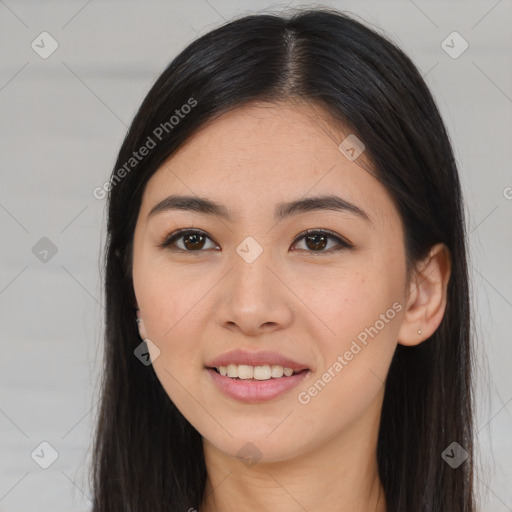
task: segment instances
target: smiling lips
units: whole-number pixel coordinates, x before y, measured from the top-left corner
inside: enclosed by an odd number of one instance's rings
[[[304,365],[275,352],[261,352],[253,353],[240,350],[235,350],[226,353],[207,363],[206,368],[216,386],[226,395],[237,400],[250,403],[260,403],[275,398],[298,385],[311,370]]]

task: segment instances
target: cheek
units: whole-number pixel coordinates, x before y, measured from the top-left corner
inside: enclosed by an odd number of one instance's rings
[[[181,328],[182,322],[186,322],[187,317],[194,314],[194,305],[198,303],[204,293],[204,281],[197,272],[187,277],[187,272],[182,270],[179,266],[172,266],[157,260],[149,260],[140,265],[137,275],[139,279],[134,285],[138,302],[143,310],[144,320],[149,335],[157,339],[163,340],[172,335],[175,330]]]
[[[155,369],[165,367],[169,372],[174,373],[178,370],[182,376],[187,373],[194,365],[199,354],[194,340],[201,340],[201,331],[204,327],[196,316],[201,310],[201,300],[209,287],[202,279],[198,278],[197,272],[192,276],[187,277],[185,272],[178,272],[176,267],[172,268],[168,265],[157,264],[153,261],[138,267],[138,272],[133,275],[138,278],[134,284],[137,300],[141,308],[147,337],[158,346],[160,353],[154,364]]]
[[[311,281],[305,279],[302,285],[307,291],[305,300],[314,315],[321,319],[327,329],[325,339],[337,339],[341,341],[354,338],[366,328],[372,326],[384,315],[384,320],[393,320],[396,316],[396,311],[391,307],[399,296],[400,284],[390,279],[390,272],[385,273],[370,267],[366,269],[353,269],[340,275],[330,275],[327,279]],[[379,321],[378,328],[382,327]]]
[[[361,387],[361,392],[368,382],[371,389],[376,390],[371,383],[382,384],[379,380],[384,381],[395,349],[404,305],[399,302],[401,282],[393,279],[393,268],[387,274],[375,267],[362,271],[355,271],[331,281],[322,290],[316,289],[313,300],[315,312],[327,329],[320,329],[326,334],[314,336],[319,352],[322,368],[319,368],[320,378],[326,371],[325,380],[329,381],[329,388],[350,389]]]
[[[153,368],[164,389],[175,405],[193,421],[200,421],[201,413],[190,396],[198,377],[198,367],[202,364],[198,345],[204,326],[197,316],[201,305],[201,297],[205,294],[200,279],[196,277],[188,281],[174,269],[158,269],[154,266],[145,275],[144,288],[141,292],[141,300],[144,310],[144,322],[149,339],[159,347],[160,354],[153,362]]]
[[[156,375],[167,395],[192,425],[199,427],[209,424],[201,398],[200,380],[201,376],[199,370],[203,364],[200,342],[204,337],[205,319],[201,317],[202,305],[207,298],[205,294],[213,285],[207,281],[200,279],[197,274],[187,277],[186,273],[167,268],[156,270],[154,265],[152,270],[146,274],[144,298],[144,318],[149,337],[159,348],[160,354],[152,363]]]
[[[315,337],[321,363],[313,377],[298,390],[297,398],[302,416],[311,429],[321,424],[326,428],[325,435],[332,434],[360,418],[371,405],[377,403],[383,390],[386,377],[396,345],[402,306],[396,299],[395,287],[388,281],[376,278],[369,272],[338,281],[337,285],[328,289],[330,299],[323,302],[317,299],[318,314],[330,330],[320,329],[326,333]]]

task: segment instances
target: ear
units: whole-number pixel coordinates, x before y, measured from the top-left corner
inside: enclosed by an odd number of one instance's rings
[[[451,260],[450,253],[446,245],[439,243],[432,247],[427,257],[417,265],[413,272],[409,285],[409,292],[407,296],[407,303],[403,320],[398,335],[398,343],[408,346],[416,345],[428,338],[434,333],[440,324],[445,313],[447,298],[447,289],[451,271]]]
[[[137,323],[140,337],[143,340],[147,339],[147,336],[142,317],[141,316],[140,309],[136,308]]]

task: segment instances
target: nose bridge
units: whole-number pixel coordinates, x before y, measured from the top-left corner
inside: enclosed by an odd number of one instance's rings
[[[237,246],[233,258],[233,267],[232,284],[235,288],[233,292],[235,296],[238,289],[242,295],[255,296],[262,293],[265,294],[270,285],[269,280],[273,278],[273,274],[268,267],[273,267],[272,248],[268,245],[264,245],[251,236],[248,236]]]
[[[231,263],[231,269],[223,285],[219,320],[223,323],[236,324],[243,330],[247,332],[251,331],[255,332],[265,324],[283,325],[290,321],[291,309],[287,303],[288,299],[282,284],[276,276],[275,263],[272,249],[264,246],[251,237],[247,237],[237,247]]]

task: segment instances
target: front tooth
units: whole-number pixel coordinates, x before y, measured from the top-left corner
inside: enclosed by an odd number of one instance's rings
[[[228,364],[227,367],[227,376],[230,377],[238,377],[238,366],[234,364]]]
[[[274,378],[278,378],[283,376],[284,370],[282,366],[278,365],[272,365],[271,368],[271,377]]]
[[[263,366],[258,366],[254,367],[254,379],[259,380],[267,380],[271,378],[271,370],[269,365],[261,365]]]
[[[283,375],[288,377],[294,374],[293,369],[276,365],[263,365],[257,366],[229,364],[226,366],[219,366],[218,369],[220,375],[247,380],[248,379],[263,380],[268,380],[272,378],[281,378]]]
[[[254,368],[253,366],[245,365],[238,365],[238,377],[241,379],[252,379],[254,375]]]

